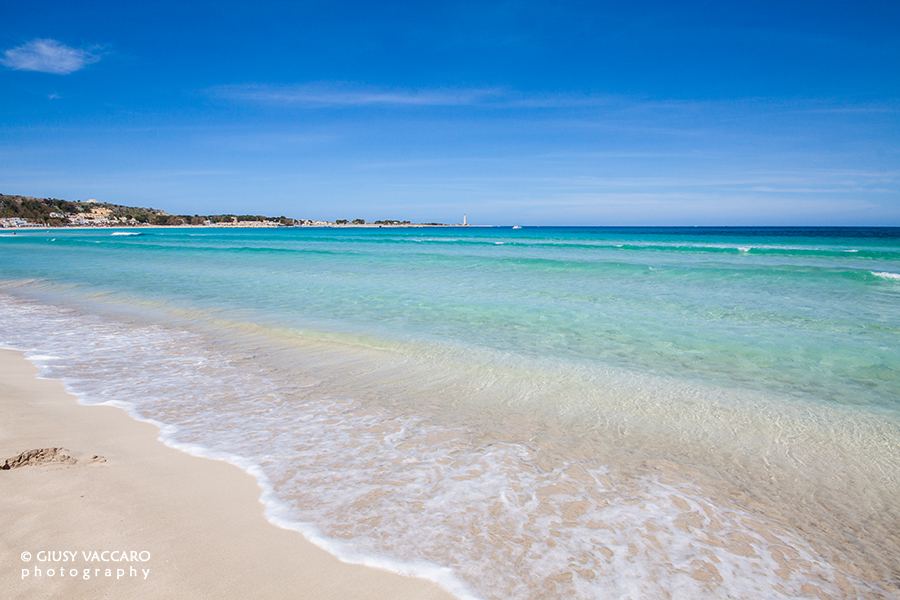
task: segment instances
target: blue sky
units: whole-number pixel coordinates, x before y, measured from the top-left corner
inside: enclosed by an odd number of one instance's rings
[[[151,206],[180,214],[235,212],[323,219],[351,218],[459,222],[465,212],[470,222],[487,224],[704,225],[900,225],[900,2],[796,2],[792,3],[654,2],[194,2],[187,0],[130,6],[121,2],[2,2],[0,16],[0,192]]]

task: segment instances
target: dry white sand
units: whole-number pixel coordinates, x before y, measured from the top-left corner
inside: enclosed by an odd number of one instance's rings
[[[366,567],[342,563],[295,532],[279,529],[265,520],[259,498],[261,490],[251,476],[227,463],[194,457],[168,447],[157,440],[157,427],[132,420],[124,411],[112,407],[79,405],[58,381],[36,379],[37,369],[18,352],[0,349],[0,464],[26,450],[64,447],[75,463],[52,462],[0,471],[0,595],[4,598],[152,598],[435,599],[450,600],[451,596],[433,583]]]

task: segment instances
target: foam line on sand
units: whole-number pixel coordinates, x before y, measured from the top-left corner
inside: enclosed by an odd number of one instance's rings
[[[37,369],[19,351],[0,349],[0,466],[24,452],[30,453],[8,463],[15,468],[0,470],[0,587],[5,598],[255,598],[449,600],[453,597],[434,583],[368,567],[343,563],[294,532],[278,528],[265,519],[258,486],[254,478],[234,465],[186,454],[160,443],[155,425],[135,421],[115,406],[81,406],[59,381],[37,379]]]

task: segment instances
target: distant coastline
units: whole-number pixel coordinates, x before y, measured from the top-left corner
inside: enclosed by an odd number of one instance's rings
[[[465,221],[461,224],[423,223],[395,220],[378,220],[368,223],[363,219],[338,219],[334,221],[293,218],[282,216],[220,214],[206,215],[173,215],[158,209],[120,205],[93,200],[73,202],[54,198],[42,198],[0,194],[0,228],[6,229],[61,228],[132,228],[136,227],[257,228],[283,227],[390,228],[457,227],[469,226]]]

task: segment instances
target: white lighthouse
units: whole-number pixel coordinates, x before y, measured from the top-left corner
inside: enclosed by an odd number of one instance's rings
[[[464,226],[467,225],[466,214],[464,214],[463,220],[463,224]]]

